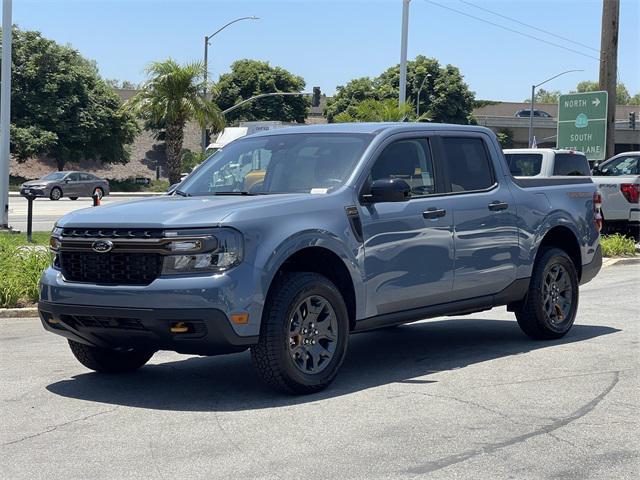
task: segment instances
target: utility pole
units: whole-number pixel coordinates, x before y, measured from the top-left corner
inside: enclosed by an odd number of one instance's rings
[[[0,88],[0,230],[8,230],[8,208],[9,174],[10,150],[9,142],[10,138],[10,115],[11,81],[12,21],[12,0],[3,0],[2,19],[2,62],[0,74],[0,79],[1,83]]]
[[[403,0],[402,21],[401,48],[400,73],[399,86],[399,106],[403,106],[406,102],[406,87],[407,53],[408,33],[409,11],[409,6],[410,0]]]
[[[620,0],[603,0],[603,6],[601,36],[600,66],[599,75],[599,88],[608,92],[607,128],[606,151],[605,159],[613,156],[615,151],[615,127],[616,105],[617,69],[619,20]]]

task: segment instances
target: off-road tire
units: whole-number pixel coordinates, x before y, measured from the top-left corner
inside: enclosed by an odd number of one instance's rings
[[[123,373],[135,371],[147,363],[155,352],[147,350],[140,350],[120,351],[96,347],[82,344],[69,339],[69,345],[73,354],[80,363],[86,367],[97,372],[104,373]]]
[[[528,293],[524,300],[515,310],[516,317],[520,327],[525,334],[534,339],[544,340],[561,338],[570,330],[574,323],[578,307],[579,293],[578,276],[575,265],[565,251],[557,248],[546,248],[541,252],[534,266]],[[571,287],[571,303],[569,312],[559,324],[552,322],[544,309],[544,302],[543,283],[548,272],[555,265],[560,265],[568,274]]]
[[[49,198],[53,201],[56,201],[62,198],[63,194],[62,190],[58,187],[53,187],[50,192]],[[54,192],[58,192],[56,193],[54,195]]]
[[[278,391],[289,394],[308,394],[320,391],[327,387],[335,377],[344,359],[347,348],[349,329],[348,312],[343,298],[336,286],[324,276],[315,273],[301,272],[284,273],[277,279],[269,294],[262,317],[261,329],[258,344],[251,348],[251,356],[259,377],[267,384]],[[306,374],[296,367],[289,351],[289,324],[296,306],[308,296],[319,296],[328,301],[335,314],[337,321],[337,337],[335,350],[325,369],[313,374]]]

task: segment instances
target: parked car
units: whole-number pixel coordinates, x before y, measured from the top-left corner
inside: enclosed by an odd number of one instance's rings
[[[564,176],[584,176],[589,177],[591,173],[588,161],[584,153],[578,151],[554,149],[540,148],[538,149],[505,149],[504,154],[508,164],[511,174],[517,177],[541,177]]]
[[[67,197],[72,200],[76,200],[80,197],[90,197],[95,193],[101,198],[109,193],[109,184],[106,179],[102,179],[90,173],[74,171],[52,172],[38,180],[34,180],[23,183],[20,187],[20,194],[24,196],[47,197],[55,201],[63,197]]]
[[[544,111],[535,109],[533,111],[533,117],[540,118],[553,118],[550,114]],[[515,114],[516,117],[523,117],[528,118],[532,115],[530,115],[531,109],[524,109],[517,111]]]
[[[68,338],[71,352],[84,366],[99,372],[120,373],[140,369],[158,349],[189,354],[214,355],[251,349],[252,360],[261,378],[276,389],[290,393],[318,392],[334,379],[345,357],[350,334],[445,315],[462,315],[506,304],[527,336],[537,339],[558,339],[569,332],[577,315],[579,286],[593,279],[601,267],[598,224],[599,198],[590,177],[517,179],[511,176],[495,134],[483,127],[422,123],[365,123],[307,126],[276,130],[236,140],[207,160],[169,195],[71,212],[59,220],[51,235],[52,264],[41,277],[39,311],[45,329]]]
[[[593,171],[593,178],[603,198],[603,207],[604,227],[607,232],[621,231],[625,233],[631,233],[636,239],[640,239],[640,151],[633,151],[619,154],[601,163],[595,165]]]

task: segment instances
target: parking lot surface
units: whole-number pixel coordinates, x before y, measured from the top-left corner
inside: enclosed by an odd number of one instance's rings
[[[457,318],[441,318],[351,337],[348,355],[336,382],[323,393],[302,397],[278,396],[258,382],[247,352],[215,358],[190,357],[162,351],[137,373],[121,376],[107,376],[91,373],[74,360],[63,338],[44,332],[37,319],[0,320],[2,399],[1,477],[9,479],[129,479],[148,478],[329,479],[408,479],[412,478],[457,479],[614,479],[639,478],[639,316],[640,266],[629,264],[606,267],[595,280],[582,288],[577,323],[563,340],[543,342],[529,340],[520,331],[512,314],[500,309]]]
[[[92,198],[80,198],[74,201],[67,198],[63,198],[57,201],[52,201],[47,198],[38,198],[34,201],[33,212],[33,231],[50,231],[58,219],[69,212],[83,208],[87,208],[92,206]],[[28,203],[24,197],[12,196],[9,199],[9,224],[14,228],[26,232],[27,218],[27,207]],[[102,201],[102,206],[115,202],[130,201],[143,198],[139,196],[106,196]]]

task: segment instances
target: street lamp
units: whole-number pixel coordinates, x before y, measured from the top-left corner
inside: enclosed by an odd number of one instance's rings
[[[529,148],[533,147],[532,146],[533,136],[533,119],[534,111],[535,93],[535,89],[548,82],[558,77],[568,73],[577,72],[582,72],[585,70],[577,70],[568,70],[551,77],[540,83],[536,85],[532,85],[531,100],[530,116],[529,120],[528,143]]]
[[[208,78],[208,49],[210,40],[216,35],[226,28],[235,23],[240,21],[247,20],[258,20],[260,17],[252,16],[238,18],[229,22],[220,28],[212,34],[204,37],[204,70],[203,93],[205,99],[207,98],[208,88],[207,80]],[[207,130],[205,126],[202,131],[202,151],[204,152],[207,146]]]
[[[402,20],[401,43],[401,50],[399,88],[399,106],[402,107],[406,100],[406,85],[407,63],[408,24],[409,20],[409,4],[411,0],[403,0]]]
[[[432,77],[431,74],[427,74],[423,80],[421,84],[417,93],[416,108],[416,117],[419,117],[420,101],[420,95],[426,81]]]

